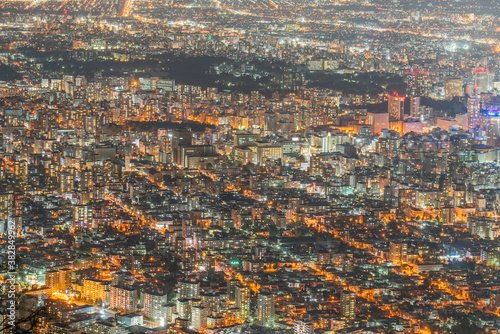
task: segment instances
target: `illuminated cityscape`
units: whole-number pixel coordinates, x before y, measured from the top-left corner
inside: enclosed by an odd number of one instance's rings
[[[0,334],[28,333],[47,334],[499,334],[500,325],[500,4],[493,0],[0,0],[0,305]]]

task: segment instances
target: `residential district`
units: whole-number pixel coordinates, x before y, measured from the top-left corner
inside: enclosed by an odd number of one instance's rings
[[[0,5],[0,312],[0,333],[126,334],[130,333],[209,334],[269,334],[498,333],[500,322],[500,22],[496,1],[165,1],[2,1]]]

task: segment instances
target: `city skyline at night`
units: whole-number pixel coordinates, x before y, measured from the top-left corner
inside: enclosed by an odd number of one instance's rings
[[[500,328],[500,10],[496,0],[141,0],[0,0],[0,334],[91,334],[496,334]]]

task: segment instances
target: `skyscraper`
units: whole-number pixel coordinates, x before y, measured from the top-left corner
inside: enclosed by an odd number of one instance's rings
[[[447,77],[444,79],[445,99],[447,100],[451,100],[455,97],[460,97],[464,96],[464,94],[463,81],[461,77]]]
[[[172,161],[178,164],[182,164],[181,150],[181,146],[188,146],[192,145],[192,134],[190,131],[182,130],[173,130],[172,133],[171,143],[172,153]]]
[[[421,98],[416,96],[410,98],[410,117],[415,118],[420,118],[420,112]]]
[[[487,144],[496,147],[500,147],[500,100],[495,101],[486,102],[481,113],[481,124],[485,127],[487,138]]]
[[[406,75],[405,80],[407,87],[407,94],[410,96],[428,96],[431,86],[431,84],[428,72],[426,72],[416,69],[412,71],[407,71]]]
[[[353,291],[344,290],[341,294],[341,301],[340,299],[341,307],[341,312],[342,316],[346,318],[347,321],[351,322],[355,319],[356,315],[356,295]]]
[[[396,121],[403,120],[404,116],[404,97],[396,96],[388,96],[388,109],[389,117],[391,121]]]
[[[480,123],[480,99],[478,98],[469,98],[467,101],[467,114],[468,126],[468,130],[472,132],[475,128],[479,127]]]
[[[258,295],[257,316],[257,323],[262,326],[267,327],[274,327],[275,315],[275,296],[271,293],[261,293]]]

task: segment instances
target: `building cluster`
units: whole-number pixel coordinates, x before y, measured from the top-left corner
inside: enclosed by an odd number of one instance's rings
[[[0,16],[0,72],[14,71],[15,77],[0,83],[0,318],[8,319],[9,268],[6,246],[11,228],[15,231],[17,328],[35,334],[88,333],[250,334],[264,332],[284,334],[497,333],[500,326],[500,116],[498,36],[499,25],[489,14],[454,14],[453,23],[419,4],[402,19],[396,19],[406,9],[379,7],[380,13],[367,8],[338,10],[340,4],[321,2],[302,8],[300,19],[283,17],[272,9],[291,2],[255,2],[247,9],[226,1],[188,6],[177,2],[159,5],[148,1],[104,1],[99,4],[122,16],[52,15],[54,1],[32,4],[38,15],[34,21],[13,13]],[[138,66],[168,52],[170,57],[218,57],[202,75],[214,75],[217,80],[249,78],[261,82],[247,91],[174,79],[160,67],[139,72],[101,68],[88,74],[85,65]],[[17,2],[0,3],[0,12],[17,8]],[[342,77],[339,87],[329,87],[329,79]],[[188,18],[195,8],[200,12],[198,22]],[[382,91],[366,88],[377,79]],[[14,333],[14,328],[0,326],[0,333]],[[72,69],[50,69],[57,62]],[[67,11],[79,8],[70,0]],[[266,21],[279,15],[273,26]],[[446,38],[453,44],[435,43]]]

